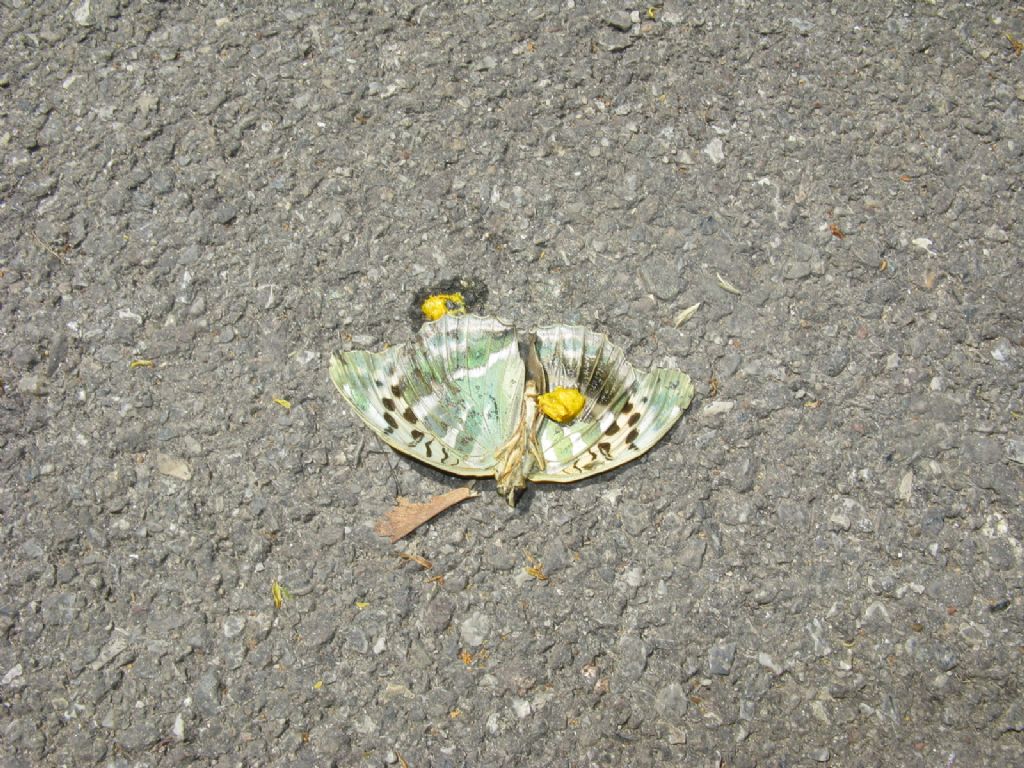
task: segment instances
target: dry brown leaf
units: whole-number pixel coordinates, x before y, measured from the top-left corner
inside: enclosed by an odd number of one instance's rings
[[[393,544],[423,524],[455,504],[480,495],[464,487],[433,497],[425,503],[414,503],[403,497],[398,497],[398,504],[376,523],[375,530],[379,535],[389,538]]]

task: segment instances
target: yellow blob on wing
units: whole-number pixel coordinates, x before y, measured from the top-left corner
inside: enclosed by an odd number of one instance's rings
[[[430,296],[425,300],[421,306],[421,310],[428,320],[433,321],[438,319],[447,314],[465,314],[465,303],[464,298],[461,293],[452,293],[450,294],[439,294]]]
[[[584,407],[586,400],[584,396],[579,390],[559,387],[547,393],[537,397],[538,408],[547,417],[559,423],[567,423],[576,417]]]

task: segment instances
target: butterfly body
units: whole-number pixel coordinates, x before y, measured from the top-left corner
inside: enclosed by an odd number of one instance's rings
[[[539,329],[522,343],[515,328],[499,320],[471,315],[447,316],[423,326],[414,341],[376,353],[354,351],[333,354],[330,369],[331,379],[358,416],[390,446],[439,469],[464,476],[495,476],[499,492],[511,502],[527,482],[571,482],[618,466],[647,451],[678,419],[693,397],[690,378],[675,369],[659,369],[639,376],[605,335],[576,326],[552,326]],[[557,387],[578,388],[586,403],[575,419],[563,424],[543,416],[537,409],[537,396]]]

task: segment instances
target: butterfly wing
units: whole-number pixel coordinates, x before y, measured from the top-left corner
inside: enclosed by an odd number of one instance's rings
[[[538,354],[547,377],[547,388],[565,387],[578,389],[586,398],[585,407],[574,420],[564,425],[544,418],[536,434],[546,467],[529,475],[529,480],[543,482],[570,482],[617,467],[645,453],[672,427],[692,400],[693,387],[688,376],[678,370],[658,369],[639,376],[626,360],[621,349],[609,342],[606,336],[580,327],[554,326],[540,329],[536,333]]]
[[[442,470],[462,475],[479,476],[494,475],[496,450],[508,440],[519,417],[525,377],[515,329],[491,318],[446,315],[437,321],[423,325],[415,341],[377,353],[354,351],[333,354],[330,369],[331,380],[358,416],[391,447]]]

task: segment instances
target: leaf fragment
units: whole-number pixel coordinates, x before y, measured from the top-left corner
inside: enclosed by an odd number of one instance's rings
[[[150,368],[154,367],[154,361],[147,359],[138,359],[132,360],[129,364],[129,369],[134,369],[143,367]]]
[[[543,565],[541,561],[529,552],[524,550],[524,554],[529,564],[523,571],[538,581],[545,581],[549,578],[543,571]]]
[[[912,240],[911,243],[915,246],[924,250],[931,256],[937,255],[935,251],[931,247],[933,243],[930,239],[923,237],[919,237]]]
[[[354,604],[357,609],[361,611],[369,607],[371,603],[364,601],[356,601]]]
[[[480,495],[468,488],[462,487],[433,497],[424,503],[414,503],[403,497],[398,497],[398,504],[376,522],[375,531],[380,535],[388,538],[393,544],[423,524],[455,504]]]
[[[271,589],[273,601],[275,609],[280,609],[286,599],[290,599],[291,595],[287,589],[277,580],[275,579],[272,584]]]
[[[478,667],[480,662],[484,662],[489,656],[489,652],[486,648],[482,648],[475,654],[465,649],[460,650],[458,657],[466,667],[470,667],[477,663]]]
[[[1024,43],[1023,43],[1010,33],[1006,33],[1005,36],[1010,43],[1016,56],[1019,58],[1024,50]]]
[[[273,402],[287,410],[291,410],[292,404],[287,399],[281,398],[273,398]]]
[[[682,310],[674,319],[674,326],[679,327],[689,320],[699,309],[701,305],[701,301]]]
[[[523,569],[527,574],[539,581],[546,581],[549,577],[543,572],[542,568],[535,566],[530,566]]]
[[[401,552],[398,556],[402,559],[412,561],[419,565],[425,570],[430,570],[433,566],[431,561],[424,557],[405,552]]]
[[[724,278],[718,273],[716,273],[719,287],[731,294],[739,296],[742,292],[732,283]]]

